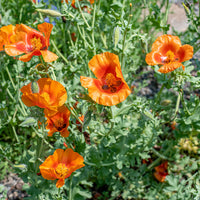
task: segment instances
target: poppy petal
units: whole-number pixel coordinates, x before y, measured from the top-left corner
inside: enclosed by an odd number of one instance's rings
[[[108,68],[109,68],[110,71],[112,71],[117,67],[121,69],[118,56],[112,53],[108,52],[104,52],[104,53],[96,55],[89,61],[88,65],[91,70],[98,79],[101,79],[104,75]]]
[[[183,45],[182,48],[181,46],[178,52],[178,55],[180,59],[179,62],[183,62],[192,58],[193,56],[193,47],[189,45],[185,44],[187,45]]]
[[[65,129],[59,133],[62,135],[60,136],[64,137],[68,137],[69,135],[69,131],[66,129]]]
[[[42,50],[40,51],[42,55],[45,62],[52,62],[56,60],[57,60],[58,56],[55,54],[47,50]]]
[[[40,31],[41,32],[44,34],[46,41],[46,45],[48,49],[49,44],[49,40],[50,36],[53,26],[52,24],[45,22],[43,23],[38,25],[38,28]]]
[[[24,61],[22,62],[27,62],[31,60],[31,59],[34,55],[34,52],[29,52],[31,53],[28,53],[20,57],[19,56],[19,60]]]
[[[183,66],[182,63],[178,62],[172,62],[167,64],[166,64],[161,67],[160,67],[158,71],[162,73],[166,73],[171,72],[180,67],[181,66]],[[184,71],[184,66],[183,69]]]
[[[53,168],[49,168],[47,165],[47,167],[42,165],[39,166],[40,171],[43,177],[44,178],[48,180],[53,180],[57,179],[56,175],[55,174],[55,170]]]
[[[24,52],[24,51],[20,49],[22,48],[17,48],[17,45],[15,44],[11,45],[5,45],[5,52],[9,55],[11,56],[15,56],[23,54]],[[22,42],[21,45],[23,45]]]
[[[72,149],[68,148],[69,149],[66,149],[63,155],[62,162],[63,164],[64,162],[69,170],[70,168],[70,172],[69,175],[68,173],[66,178],[74,171],[85,166],[85,164],[83,164],[84,160],[82,156],[76,152],[75,153]]]
[[[170,50],[173,52],[176,52],[179,47],[181,46],[181,42],[179,38],[180,37],[169,35],[163,35],[159,37],[155,40],[155,41],[152,46],[152,51],[161,51],[163,54]]]
[[[88,88],[89,95],[93,100],[99,104],[105,105],[106,106],[110,106],[115,105],[123,101],[130,95],[131,91],[128,86],[128,85],[123,83],[123,85],[121,89],[117,92],[113,93],[106,93],[102,90],[100,88],[98,85],[100,85],[99,80],[88,77],[85,77],[81,76],[80,79],[81,83],[83,87]]]
[[[65,183],[65,180],[63,179],[59,179],[56,184],[57,189],[58,188],[62,187]]]

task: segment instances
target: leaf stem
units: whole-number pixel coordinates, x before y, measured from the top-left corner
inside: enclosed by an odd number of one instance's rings
[[[130,4],[129,16],[128,23],[126,27],[125,28],[123,36],[122,50],[121,61],[121,65],[123,69],[124,66],[123,61],[124,57],[125,45],[126,37],[129,25],[132,17],[131,10],[132,6]],[[123,8],[124,6],[124,2],[126,1],[123,1]]]
[[[64,56],[59,50],[53,40],[51,40],[51,42],[54,47],[56,51],[59,55],[65,62],[66,64],[70,63],[68,61]]]
[[[95,16],[96,14],[96,3],[94,4],[93,13],[92,26],[92,38],[93,48],[93,52],[95,56],[96,54],[96,49],[95,45],[94,32]]]
[[[85,17],[81,9],[79,2],[79,0],[76,0],[77,5],[78,3],[79,12],[80,12],[83,19],[88,28],[91,29],[91,28],[86,19],[85,18]]]

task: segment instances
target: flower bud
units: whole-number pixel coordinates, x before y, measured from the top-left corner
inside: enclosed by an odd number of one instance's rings
[[[46,15],[54,17],[59,17],[63,15],[59,12],[54,10],[48,9],[37,9],[35,10],[41,13],[46,14]]]

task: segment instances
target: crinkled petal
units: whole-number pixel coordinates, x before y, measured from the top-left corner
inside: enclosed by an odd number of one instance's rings
[[[181,46],[178,52],[178,56],[180,60],[179,61],[179,62],[183,62],[188,60],[192,58],[193,56],[193,47],[189,45],[185,44],[187,45],[183,45],[182,48]]]
[[[89,67],[97,78],[100,79],[101,79],[107,71],[108,74],[108,71],[106,70],[109,70],[109,72],[114,72],[116,67],[121,68],[120,65],[118,56],[114,54],[109,52],[104,52],[106,53],[99,54],[94,56],[88,63]]]
[[[49,40],[50,36],[53,26],[52,24],[45,22],[43,23],[38,25],[38,29],[41,30],[39,31],[43,33],[45,37],[47,49],[49,45]],[[49,60],[48,62],[50,62]]]
[[[56,177],[54,168],[50,168],[49,166],[44,166],[43,164],[39,166],[40,171],[43,177],[44,178],[48,180],[54,180],[58,178]]]
[[[99,104],[107,106],[112,106],[117,104],[120,103],[126,99],[129,94],[130,96],[131,91],[126,83],[123,83],[123,85],[118,92],[112,93],[106,93],[104,90],[100,89],[101,82],[100,84],[99,80],[87,77],[80,76],[80,80],[83,87],[88,88],[89,95],[93,100]]]
[[[180,47],[181,46],[181,42],[179,38],[180,37],[169,35],[163,35],[159,37],[155,40],[155,41],[152,46],[152,51],[158,51],[156,52],[160,51],[163,55],[164,54],[168,51],[171,50],[172,52],[176,52]]]
[[[58,188],[62,187],[65,183],[65,180],[63,179],[59,179],[56,184],[57,189]]]
[[[58,56],[50,51],[46,50],[42,50],[40,51],[42,55],[45,62],[52,62],[56,60],[57,60]]]
[[[171,63],[163,65],[164,66],[160,67],[158,71],[162,73],[166,73],[171,72],[180,67],[181,66],[182,66],[184,71],[184,65],[183,67],[182,63],[178,62],[171,62]]]

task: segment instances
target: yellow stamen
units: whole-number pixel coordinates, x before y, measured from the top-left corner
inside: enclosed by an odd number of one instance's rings
[[[107,85],[110,87],[112,86],[116,86],[120,85],[122,83],[119,84],[119,82],[116,78],[112,73],[108,73],[106,76],[105,80]]]
[[[175,56],[173,52],[169,50],[166,54],[167,58],[168,61],[169,59],[169,62],[174,61]]]
[[[175,60],[175,54],[171,51],[169,50],[168,52],[167,50],[166,57],[162,57],[161,60],[162,58],[162,63],[168,63],[176,61]]]
[[[61,163],[59,163],[58,166],[57,166],[55,171],[58,177],[61,178],[65,178],[65,177],[67,174],[69,170],[68,169],[65,164]]]
[[[33,47],[33,49],[35,49],[40,50],[42,46],[40,38],[37,38],[35,37],[31,39],[31,43]]]

